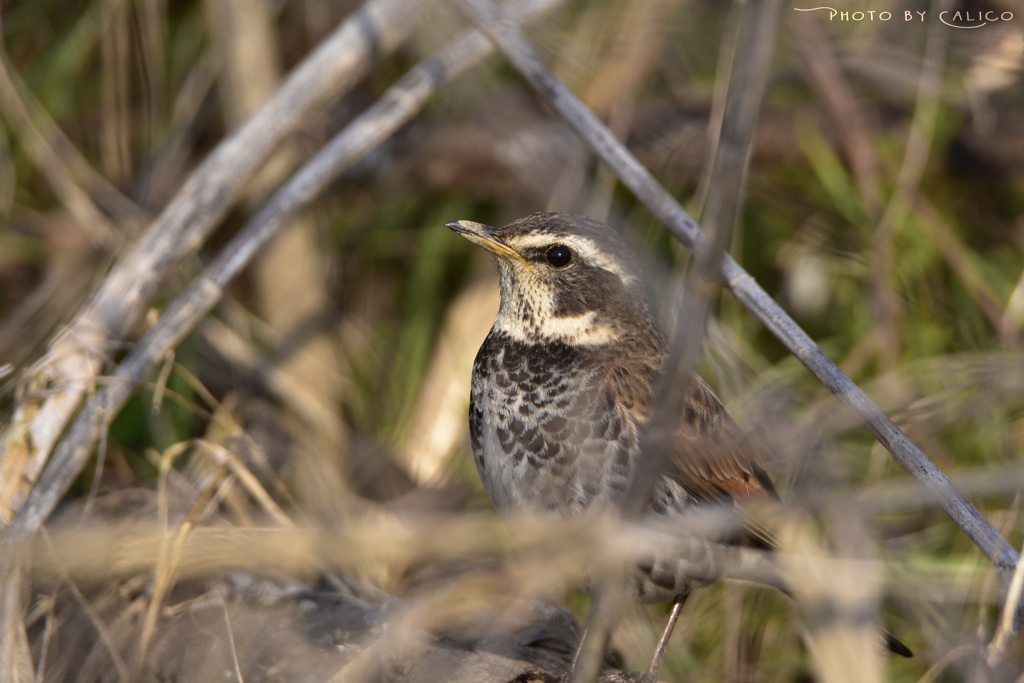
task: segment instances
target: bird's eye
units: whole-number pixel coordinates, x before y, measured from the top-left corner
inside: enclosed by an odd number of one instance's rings
[[[550,248],[546,254],[547,261],[553,266],[557,268],[561,268],[566,266],[571,262],[573,254],[571,250],[567,246],[561,245],[555,245]]]

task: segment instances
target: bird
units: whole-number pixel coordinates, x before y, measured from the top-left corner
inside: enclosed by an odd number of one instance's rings
[[[501,516],[554,513],[573,517],[621,504],[643,451],[642,438],[654,406],[655,389],[670,349],[648,305],[645,278],[636,256],[612,228],[584,216],[542,211],[497,228],[466,220],[445,223],[448,228],[493,254],[499,273],[500,304],[497,316],[473,363],[469,417],[470,440],[476,469],[493,504]],[[642,517],[663,522],[691,519],[695,513],[779,500],[769,474],[753,460],[746,438],[709,385],[693,372],[676,428],[667,467],[658,477]],[[673,611],[644,680],[655,680],[665,644],[686,594],[722,575],[722,567],[710,567],[705,575],[694,575],[693,565],[665,552],[639,558],[630,574],[631,598],[640,603],[673,602]],[[752,524],[722,541],[771,548],[770,534]]]

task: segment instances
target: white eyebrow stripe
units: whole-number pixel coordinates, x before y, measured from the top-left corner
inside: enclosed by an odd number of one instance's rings
[[[564,244],[575,251],[589,263],[615,274],[627,285],[635,279],[633,275],[623,270],[615,259],[601,252],[594,241],[589,238],[573,235],[559,237],[549,234],[541,233],[519,237],[514,240],[514,248],[520,252],[526,249],[541,246],[552,246],[558,244]]]
[[[541,246],[548,246],[558,244],[566,244],[573,246],[576,240],[581,239],[574,236],[567,236],[563,238],[544,233],[537,233],[514,238],[514,248],[519,249],[523,249]]]

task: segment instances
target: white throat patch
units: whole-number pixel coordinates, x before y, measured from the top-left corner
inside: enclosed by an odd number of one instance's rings
[[[603,345],[616,340],[619,335],[610,325],[597,322],[597,311],[591,311],[576,317],[544,317],[538,320],[536,325],[531,325],[517,316],[499,315],[495,323],[495,329],[503,331],[515,340],[527,343],[558,341],[576,345]]]
[[[616,340],[619,334],[611,325],[598,321],[598,311],[589,311],[579,316],[559,317],[553,314],[555,298],[554,288],[533,282],[525,296],[523,290],[509,291],[503,285],[501,304],[494,327],[518,341],[532,343],[557,341],[577,345],[602,345]]]

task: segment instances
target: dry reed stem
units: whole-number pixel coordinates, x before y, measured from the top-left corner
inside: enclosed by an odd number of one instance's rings
[[[5,676],[5,678],[18,683],[29,683],[33,678],[33,669],[30,644],[28,640],[26,628],[24,624],[19,622],[14,636],[17,659],[15,663],[14,669],[9,676]]]
[[[237,126],[256,110],[276,88],[281,76],[279,49],[279,37],[276,30],[274,11],[265,0],[250,2],[235,0],[204,0],[203,4],[210,29],[213,34],[212,45],[217,52],[224,76],[220,84],[227,123],[232,127]],[[249,195],[266,193],[267,186],[254,179],[248,191]],[[263,167],[255,178],[266,174],[268,167]],[[275,168],[270,173],[276,176],[280,170]],[[271,179],[270,187],[279,184]],[[282,156],[279,150],[273,157]],[[270,167],[277,165],[272,161]]]
[[[284,529],[295,528],[294,523],[273,499],[259,481],[239,459],[229,450],[218,444],[197,438],[196,444],[202,447],[200,453],[204,448],[217,464],[225,464],[238,479],[243,486],[277,525]]]
[[[678,416],[682,414],[687,388],[701,351],[710,308],[721,282],[718,266],[729,242],[742,200],[745,176],[756,123],[774,51],[775,36],[781,9],[780,0],[772,0],[748,7],[744,12],[735,55],[730,71],[720,137],[712,163],[710,192],[704,204],[704,216],[709,236],[696,250],[696,263],[688,272],[681,310],[677,317],[673,348],[667,360],[665,374],[659,380],[654,403],[655,407],[645,433],[645,458],[632,474],[626,506],[634,514],[640,514],[645,510],[658,477],[668,469],[667,456],[673,451],[669,446],[677,437]]]
[[[890,198],[875,228],[872,266],[873,290],[876,307],[875,316],[882,340],[877,346],[878,356],[886,369],[894,367],[901,351],[899,328],[902,315],[902,307],[893,285],[896,256],[893,250],[893,240],[909,218],[911,209],[915,202],[930,151],[932,137],[939,109],[944,67],[950,31],[941,21],[930,25],[923,64],[919,78],[913,118],[908,135],[903,157],[896,179],[896,190]],[[951,0],[932,0],[933,14],[952,5]]]
[[[665,20],[676,3],[672,0],[636,0],[624,6],[627,15],[612,36],[612,44],[603,61],[594,72],[584,100],[599,116],[608,121],[609,128],[620,139],[627,139],[634,116],[638,94],[650,77],[664,44],[670,23]],[[618,178],[604,167],[598,167],[594,184],[598,191],[592,195],[586,206],[588,216],[605,223],[612,207],[614,188]]]
[[[922,196],[914,197],[913,206],[924,230],[964,289],[991,323],[995,329],[1001,332],[1006,340],[1015,336],[1020,330],[1004,324],[1005,314],[997,296],[979,271],[977,266],[970,256],[970,252],[956,235],[932,203]]]
[[[38,664],[36,667],[36,674],[35,683],[41,683],[45,679],[46,661],[53,632],[54,612],[56,601],[56,594],[57,588],[50,597],[45,600],[46,605],[45,609],[46,613],[43,632],[40,646]],[[28,620],[22,623],[23,629],[28,627]]]
[[[164,360],[161,366],[154,388],[151,406],[152,411],[156,413],[160,411],[162,406],[163,400],[170,374],[174,367],[175,354],[173,349],[167,352],[164,356]]]
[[[131,62],[129,58],[130,42],[129,30],[131,7],[125,0],[100,0],[101,23],[106,29],[99,37],[101,51],[100,91],[102,114],[100,128],[100,160],[104,175],[118,185],[126,183],[133,175],[131,159],[130,140],[132,126],[129,102],[130,72]]]
[[[979,592],[976,637],[977,642],[981,643],[989,639],[987,632],[987,612],[994,581],[994,569],[990,564],[986,572]],[[1019,487],[1009,507],[1005,512],[1000,530],[1003,537],[1009,537],[1016,526],[1021,509],[1022,500],[1024,500],[1024,491]]]
[[[789,24],[795,39],[794,46],[800,56],[799,67],[807,71],[815,88],[820,91],[842,142],[856,181],[858,191],[867,211],[868,218],[873,221],[877,219],[882,201],[882,196],[879,184],[879,162],[874,150],[870,129],[863,112],[843,73],[826,35],[817,19],[808,13],[795,15]]]
[[[19,681],[23,680],[20,674],[23,664],[23,652],[28,643],[21,640],[19,635],[25,628],[22,616],[21,595],[23,580],[20,564],[23,559],[23,553],[13,557],[9,555],[4,559],[0,557],[0,570],[4,570],[4,581],[0,585],[0,636],[0,678]]]
[[[642,0],[622,6],[626,16],[614,25],[616,30],[610,36],[612,43],[602,63],[593,71],[584,101],[600,116],[609,120],[612,131],[622,138],[628,134],[632,110],[639,92],[655,67],[671,23],[667,19],[676,8],[679,0]]]
[[[987,650],[987,662],[990,667],[996,667],[1004,657],[1007,645],[1017,634],[1018,628],[1015,622],[1015,610],[1009,609],[1003,609],[997,627],[996,632]],[[1007,605],[1014,605],[1019,603],[1024,589],[1024,562],[1018,562],[1007,590],[1005,600]]]
[[[814,644],[812,650],[815,667],[821,679],[843,683],[877,683],[882,680],[881,658],[871,618],[878,600],[878,563],[859,559],[835,559],[814,539],[805,519],[796,519],[785,525],[779,534],[783,551],[779,558],[791,578],[792,594],[805,612],[810,615],[809,638]],[[860,523],[854,519],[854,527]]]
[[[897,511],[926,510],[934,506],[934,497],[914,481],[889,481],[846,489],[838,488],[820,492],[802,492],[788,502],[813,510],[823,509],[831,503],[851,505],[861,514],[869,515]],[[952,482],[960,490],[974,496],[1011,496],[1020,489],[1020,483],[1024,478],[1024,465],[1018,465],[990,468],[954,475]]]
[[[142,65],[145,75],[143,82],[146,112],[149,125],[145,132],[148,139],[147,149],[155,146],[159,131],[162,127],[157,119],[158,113],[165,110],[165,94],[167,85],[163,59],[165,52],[167,29],[163,3],[158,0],[141,0],[136,3],[140,26],[138,36]]]
[[[865,426],[907,471],[932,494],[941,507],[997,567],[1003,580],[1009,580],[1019,556],[991,524],[951,483],[938,467],[836,365],[731,256],[725,255],[722,270],[726,283],[741,302],[849,408],[857,415]],[[702,240],[700,227],[637,161],[551,72],[537,56],[521,32],[481,0],[473,0],[473,7],[479,10],[481,23],[512,63],[545,101],[577,131],[605,163],[612,167],[630,190],[685,244],[692,249]]]
[[[958,659],[972,654],[977,651],[977,646],[972,643],[968,643],[959,645],[947,651],[935,664],[930,667],[917,683],[933,683],[944,671],[948,666]]]
[[[176,364],[174,370],[180,378],[184,380],[192,391],[209,407],[211,411],[220,410],[222,405],[205,386],[202,381],[182,365]]]
[[[3,442],[3,459],[27,449],[35,468],[14,501],[4,501],[11,509],[0,509],[0,521],[7,522],[36,482],[34,478],[91,386],[111,341],[123,336],[140,316],[163,276],[185,256],[195,252],[239,197],[246,184],[283,137],[289,135],[332,97],[337,97],[353,85],[380,55],[392,50],[414,27],[428,0],[369,0],[301,63],[261,109],[223,141],[198,168],[159,217],[116,266],[70,327],[54,341],[46,358],[38,364],[28,385],[53,387],[38,406],[31,391],[19,401]],[[63,486],[45,493],[50,509],[63,493]],[[70,472],[80,465],[58,460],[50,465]]]
[[[181,558],[181,549],[193,524],[188,519],[180,525],[172,545],[169,524],[167,489],[168,473],[175,459],[185,451],[188,446],[186,442],[173,445],[162,454],[159,467],[157,492],[158,522],[161,528],[160,545],[153,577],[153,587],[143,619],[133,668],[133,678],[137,680],[141,672],[149,645],[156,628],[157,621],[164,598],[173,586],[174,575]]]
[[[733,2],[722,28],[722,36],[719,47],[716,64],[716,77],[706,133],[709,158],[716,156],[721,134],[727,93],[728,79],[717,74],[730,74],[737,51],[741,20],[743,13],[743,3]],[[705,163],[702,168],[694,196],[694,212],[700,215],[709,194],[713,164]]]
[[[0,50],[0,106],[4,117],[18,136],[19,141],[50,183],[61,202],[75,219],[78,227],[87,233],[95,243],[110,246],[126,228],[131,228],[139,218],[139,208],[92,168],[75,148],[17,75],[5,52]],[[92,21],[93,17],[87,17],[82,21]]]
[[[124,661],[117,646],[116,639],[97,610],[93,607],[79,590],[62,564],[56,558],[58,557],[57,546],[52,540],[49,534],[44,531],[41,536],[49,555],[55,559],[54,567],[59,578],[68,588],[74,598],[98,632],[101,640],[117,670],[119,682],[126,683],[131,680],[128,667]],[[9,637],[8,633],[3,633],[4,641]]]
[[[171,187],[171,183],[178,183],[187,170],[189,144],[192,139],[191,130],[200,114],[203,103],[219,78],[221,69],[219,61],[208,51],[198,57],[186,76],[171,105],[171,114],[164,137],[161,150],[148,174],[147,193],[149,197],[164,197],[172,194],[175,188]],[[160,0],[144,0],[148,3]]]
[[[498,309],[499,298],[497,285],[493,277],[472,285],[456,297],[449,308],[413,413],[408,436],[401,451],[401,457],[413,479],[422,485],[436,485],[442,481],[447,458],[463,433],[465,422],[465,410],[470,394],[472,362],[480,342],[490,330],[492,314]]]
[[[493,517],[453,519],[440,526],[433,520],[379,518],[348,522],[335,529],[301,528],[297,526],[229,528],[195,526],[187,538],[177,570],[178,577],[195,577],[219,573],[231,567],[307,573],[321,562],[337,563],[341,569],[357,567],[366,562],[385,562],[396,567],[428,557],[438,558],[498,554],[520,556],[531,567],[544,566],[551,571],[524,571],[520,586],[549,587],[583,572],[592,557],[615,562],[661,544],[680,548],[680,557],[696,557],[705,551],[713,554],[714,569],[729,578],[740,578],[773,586],[785,585],[785,580],[763,552],[702,541],[706,534],[732,528],[728,516],[704,519],[669,529],[654,530],[609,519],[591,520],[563,520],[543,516],[513,521],[508,531]],[[42,580],[59,570],[70,577],[106,576],[115,577],[151,573],[160,563],[160,548],[168,539],[163,523],[128,518],[120,521],[95,520],[85,528],[75,524],[62,524],[51,531],[57,555],[36,552],[28,572]],[[193,509],[205,507],[201,499]],[[733,564],[719,558],[736,558]],[[189,520],[200,519],[190,513]]]
[[[232,628],[226,602],[221,604],[224,614],[225,622],[229,638],[229,643],[236,677],[240,683],[245,683],[242,675],[234,637],[234,633]]]

